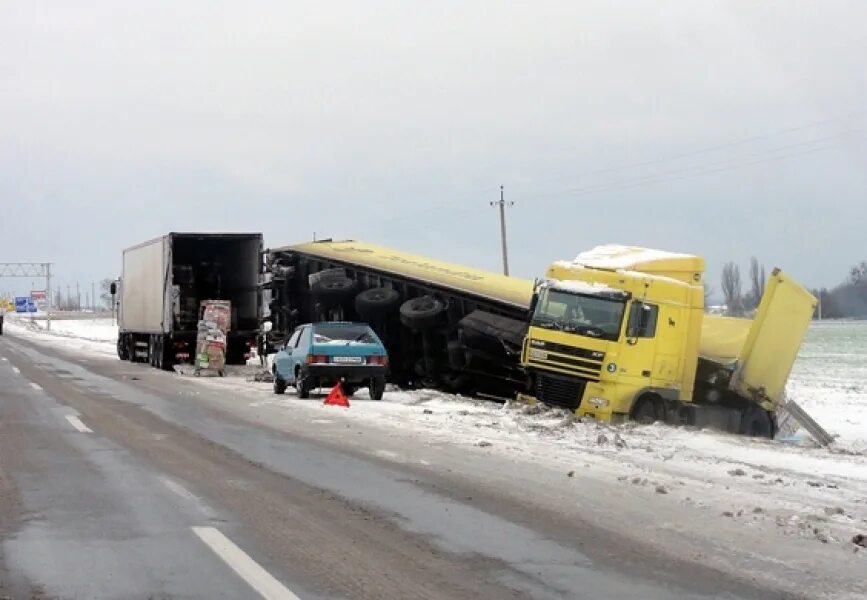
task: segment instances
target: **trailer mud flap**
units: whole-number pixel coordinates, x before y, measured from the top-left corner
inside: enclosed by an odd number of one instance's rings
[[[731,388],[743,397],[756,399],[766,410],[772,410],[782,398],[786,383],[815,310],[817,300],[806,289],[776,268],[770,277],[745,343],[739,354],[735,371],[731,380]]]

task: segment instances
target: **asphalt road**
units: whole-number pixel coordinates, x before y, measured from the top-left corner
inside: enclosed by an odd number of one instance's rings
[[[0,598],[349,598],[368,599],[642,598],[780,598],[785,596],[694,564],[654,554],[641,544],[574,518],[528,510],[517,495],[496,495],[481,481],[469,484],[458,460],[436,474],[384,463],[358,450],[358,443],[342,445],[334,432],[319,438],[300,422],[284,427],[251,414],[238,415],[234,393],[214,389],[202,395],[190,395],[188,380],[139,365],[75,355],[9,335],[8,329],[0,346]]]

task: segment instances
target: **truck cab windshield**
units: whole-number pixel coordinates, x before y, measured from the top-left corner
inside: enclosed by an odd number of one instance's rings
[[[625,300],[619,300],[598,296],[578,294],[549,288],[542,291],[534,312],[531,323],[533,325],[596,338],[614,341],[618,339],[625,307]]]

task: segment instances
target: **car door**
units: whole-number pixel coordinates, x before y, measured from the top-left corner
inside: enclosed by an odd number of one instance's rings
[[[294,381],[296,372],[298,367],[305,362],[308,352],[308,345],[307,340],[310,326],[301,326],[296,331],[297,335],[293,335],[293,339],[289,341],[294,345],[290,348],[287,348],[287,352],[291,354],[291,373],[292,381]]]
[[[294,367],[293,352],[301,332],[301,327],[298,327],[280,349],[275,357],[276,369],[281,377],[288,381],[294,378]]]

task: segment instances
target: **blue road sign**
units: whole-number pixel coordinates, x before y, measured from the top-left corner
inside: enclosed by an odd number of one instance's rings
[[[36,300],[32,299],[33,298],[28,298],[27,312],[30,313],[36,313],[38,310],[37,304]]]
[[[29,312],[28,310],[30,302],[30,298],[26,297],[15,297],[15,307],[16,313],[24,313]]]

